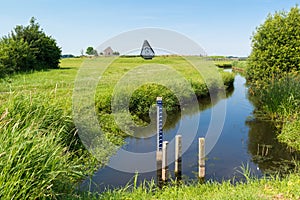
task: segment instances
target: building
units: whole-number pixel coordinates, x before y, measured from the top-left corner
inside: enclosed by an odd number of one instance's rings
[[[103,52],[103,55],[106,56],[113,56],[113,51],[111,47],[107,47]]]

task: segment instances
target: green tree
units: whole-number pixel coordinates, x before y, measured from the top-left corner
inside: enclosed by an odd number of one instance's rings
[[[36,58],[36,64],[32,67],[35,69],[59,68],[59,60],[61,56],[61,48],[57,46],[56,42],[51,36],[47,36],[36,21],[37,20],[33,17],[32,17],[28,26],[23,26],[19,25],[14,28],[14,31],[12,31],[11,36],[14,40],[23,40],[28,43],[34,54]]]
[[[86,51],[86,54],[91,55],[98,56],[98,54],[97,50],[92,47],[88,47]]]
[[[114,51],[113,54],[114,55],[118,56],[119,54],[120,56],[120,53],[116,51]]]
[[[4,37],[0,42],[0,76],[3,75],[12,73],[17,71],[28,70],[32,69],[31,67],[35,65],[36,59],[34,52],[34,50],[30,48],[29,44],[22,39],[20,40],[14,40],[11,38]]]
[[[47,36],[36,22],[35,18],[31,18],[29,26],[21,26],[19,25],[15,27],[11,34],[0,39],[0,76],[11,73],[21,71],[35,70],[44,69],[55,68],[59,68],[59,62],[61,55],[61,49],[57,45],[55,40],[51,36]]]
[[[299,71],[300,67],[300,11],[298,6],[291,8],[290,12],[277,12],[273,15],[269,15],[264,23],[257,28],[252,39],[252,51],[249,60],[248,67],[246,73],[247,79],[253,84],[257,86],[264,84],[270,81],[270,79],[279,79],[289,73]]]

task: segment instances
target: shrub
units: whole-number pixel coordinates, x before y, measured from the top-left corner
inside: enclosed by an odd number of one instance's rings
[[[280,78],[285,76],[286,74],[300,69],[300,11],[298,6],[292,8],[289,12],[277,12],[273,15],[269,15],[264,23],[258,27],[252,39],[252,51],[248,61],[249,61],[246,74],[248,80],[253,84],[257,86],[262,85],[270,80],[270,78]]]
[[[40,29],[40,25],[36,23],[35,18],[31,18],[29,26],[16,26],[12,32],[7,37],[3,37],[0,41],[0,69],[1,75],[7,74],[20,71],[36,70],[56,68],[59,68],[59,60],[61,56],[61,49],[57,46],[56,42],[52,37],[48,36]]]
[[[20,40],[14,40],[11,38],[3,38],[0,42],[0,75],[8,74],[12,73],[16,71],[20,71],[24,69],[24,67],[28,70],[30,70],[32,66],[33,67],[35,63],[35,59],[36,59],[34,54],[30,48],[29,44],[22,39]]]

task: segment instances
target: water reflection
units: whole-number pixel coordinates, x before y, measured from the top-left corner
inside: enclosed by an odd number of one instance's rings
[[[184,116],[187,117],[192,116],[198,114],[201,112],[211,108],[217,104],[222,99],[221,95],[220,94],[212,104],[210,97],[198,99],[198,105],[195,105],[191,106],[187,105],[184,109]],[[166,118],[164,122],[164,127],[163,125],[164,132],[167,132],[173,129],[175,129],[178,124],[182,118],[182,114],[181,114],[180,110],[177,112],[167,113]],[[155,123],[149,123],[147,127],[138,127],[133,129],[135,133],[135,136],[130,137],[130,136],[127,138],[134,138],[132,137],[142,138],[146,138],[151,137],[155,133],[156,127],[156,121],[153,122]],[[234,87],[232,87],[226,90],[226,97],[227,98],[231,97],[234,91]],[[152,119],[156,120],[156,112],[151,112],[149,118]]]
[[[249,128],[248,138],[249,136],[248,145],[248,150],[252,157],[253,162],[256,163],[261,171],[266,174],[280,174],[282,175],[287,173],[291,170],[295,169],[295,165],[294,160],[299,158],[299,153],[295,152],[291,152],[291,151],[285,144],[281,143],[276,139],[276,135],[278,131],[275,126],[272,122],[261,121],[255,120],[251,120],[246,122],[246,124]]]

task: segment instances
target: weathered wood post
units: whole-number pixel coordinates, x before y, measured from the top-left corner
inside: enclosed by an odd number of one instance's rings
[[[157,183],[158,187],[162,187],[162,151],[157,151],[156,154],[157,171]]]
[[[163,154],[162,152],[163,142],[162,119],[162,97],[157,97],[156,104],[157,102],[157,150],[156,154],[157,170],[157,182],[159,187],[163,186],[162,185],[162,164]]]
[[[198,175],[200,179],[204,179],[205,175],[205,138],[199,138],[199,175]]]
[[[181,175],[182,177],[182,136],[180,135],[176,135],[175,140],[175,171],[174,171],[176,179],[179,180],[183,179],[182,178]]]
[[[168,142],[166,141],[163,142],[162,155],[162,181],[167,181],[168,177],[168,167],[167,156],[167,152]]]

